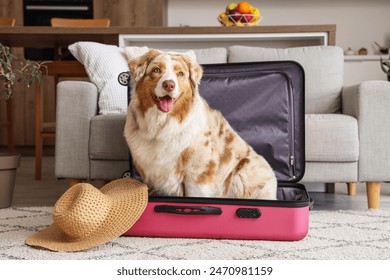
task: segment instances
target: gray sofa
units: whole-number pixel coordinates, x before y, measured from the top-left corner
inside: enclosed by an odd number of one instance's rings
[[[390,106],[390,83],[383,81],[368,81],[355,86],[343,87],[343,69],[344,61],[342,49],[334,46],[306,47],[278,49],[238,46],[232,46],[227,49],[218,51],[218,56],[204,50],[195,50],[198,61],[202,63],[258,61],[273,60],[294,60],[300,63],[305,71],[305,83],[306,171],[302,183],[329,183],[344,182],[349,184],[349,192],[353,194],[357,182],[367,182],[368,208],[379,208],[380,182],[390,181],[390,116],[387,111]],[[99,91],[93,83],[84,81],[63,81],[58,84],[55,171],[57,178],[80,179],[92,180],[97,179],[110,180],[118,178],[128,169],[128,150],[123,135],[123,129],[125,121],[125,114],[99,114]],[[222,61],[215,61],[216,57],[222,57]]]

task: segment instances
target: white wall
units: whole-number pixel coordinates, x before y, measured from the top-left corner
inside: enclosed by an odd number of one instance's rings
[[[253,5],[257,7],[261,10],[263,17],[261,25],[297,25],[320,24],[336,24],[336,44],[345,50],[349,47],[357,50],[363,47],[367,49],[369,54],[378,54],[378,51],[373,42],[376,41],[380,44],[385,45],[390,47],[390,0],[274,0],[247,0]],[[239,2],[239,0],[168,0],[168,26],[178,26],[182,25],[199,26],[218,26],[220,25],[216,18],[220,12],[224,11],[226,5],[231,2]],[[354,73],[354,68],[357,71],[364,71],[366,64],[370,66],[371,71],[368,76],[371,79],[386,79],[379,69],[379,61],[376,68],[375,62],[347,62],[345,78],[347,85],[361,80],[365,73]]]
[[[276,0],[249,0],[249,2],[260,9],[263,15],[262,25],[337,24],[336,41],[337,44],[345,49],[349,47],[356,49],[363,47],[367,48],[370,54],[374,54],[376,50],[373,41],[390,46],[390,0]],[[226,5],[231,2],[239,2],[239,0],[168,0],[168,26],[188,25],[193,26],[218,26],[220,25],[216,18],[220,12],[224,11]]]

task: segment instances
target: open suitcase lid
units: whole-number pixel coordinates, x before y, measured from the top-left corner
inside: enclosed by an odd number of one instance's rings
[[[199,92],[207,101],[211,107],[221,111],[232,127],[239,135],[253,147],[256,152],[265,157],[275,172],[278,182],[282,183],[286,182],[293,183],[299,182],[303,177],[305,169],[305,148],[304,143],[305,135],[304,112],[304,71],[300,64],[294,61],[269,61],[263,62],[217,64],[202,65],[204,72],[199,88]],[[129,86],[129,94],[131,82],[128,72],[124,72],[119,75],[118,80],[120,84]]]
[[[220,110],[236,132],[254,148],[256,152],[264,156],[274,170],[279,182],[299,182],[303,176],[305,169],[305,154],[304,139],[305,135],[304,114],[304,70],[296,61],[276,61],[270,62],[236,63],[203,65],[204,73],[199,88],[200,94],[207,100],[211,107]]]

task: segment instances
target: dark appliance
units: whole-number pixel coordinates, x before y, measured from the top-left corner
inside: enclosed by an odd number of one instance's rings
[[[24,26],[50,26],[50,20],[52,17],[71,18],[93,18],[93,0],[23,0],[24,22]],[[35,60],[53,60],[55,56],[55,50],[52,48],[25,48],[25,58]]]

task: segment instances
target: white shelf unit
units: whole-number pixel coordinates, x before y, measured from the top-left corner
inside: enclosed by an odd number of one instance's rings
[[[357,61],[378,61],[379,63],[381,56],[382,58],[383,59],[387,59],[390,57],[387,55],[345,55],[344,57],[344,61],[352,61],[350,62]]]
[[[288,33],[284,32],[282,33],[245,33],[223,34],[120,34],[118,43],[120,47],[131,46],[148,46],[154,48],[165,48],[184,49],[197,48],[220,47],[224,47],[241,44],[242,45],[273,47],[287,47],[311,45],[327,45],[328,41],[328,32],[294,32]]]

